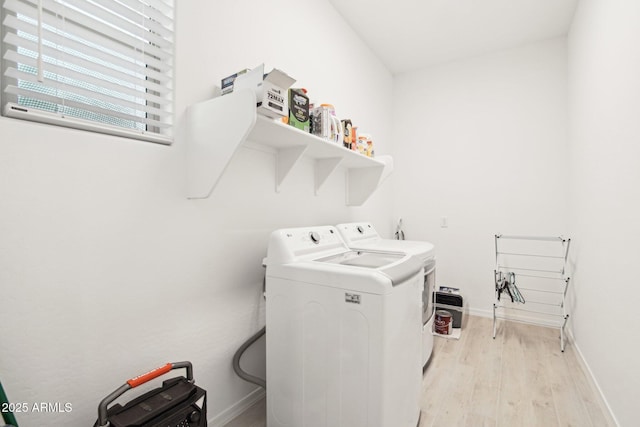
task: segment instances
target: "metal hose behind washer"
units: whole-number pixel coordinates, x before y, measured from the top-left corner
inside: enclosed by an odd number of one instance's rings
[[[234,355],[233,360],[233,368],[236,374],[243,379],[248,382],[253,383],[261,387],[266,390],[266,380],[250,374],[244,371],[240,366],[240,360],[242,355],[246,350],[250,346],[266,333],[266,326],[265,326],[252,336],[238,349]]]

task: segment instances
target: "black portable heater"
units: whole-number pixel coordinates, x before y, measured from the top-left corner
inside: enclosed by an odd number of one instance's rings
[[[440,305],[441,309],[445,310],[450,309],[452,316],[452,328],[461,328],[462,324],[463,308],[463,298],[461,295],[447,291],[436,291],[434,294],[434,301],[436,305],[436,309]],[[442,307],[443,304],[446,307]]]
[[[167,364],[129,380],[122,386],[103,399],[99,404],[97,420],[93,427],[207,427],[206,408],[206,391],[194,384],[192,364],[188,362],[167,363]],[[177,377],[163,381],[162,386],[145,393],[124,405],[117,404],[107,409],[108,405],[127,391],[177,368],[186,368],[186,377]]]

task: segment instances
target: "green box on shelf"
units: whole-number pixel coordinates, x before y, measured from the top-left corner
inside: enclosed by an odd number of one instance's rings
[[[288,121],[290,125],[302,130],[306,132],[310,132],[309,98],[308,97],[303,89],[295,88],[291,88],[289,91],[289,116]]]

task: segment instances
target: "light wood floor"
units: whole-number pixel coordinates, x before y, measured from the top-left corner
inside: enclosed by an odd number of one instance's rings
[[[558,330],[512,322],[499,321],[496,339],[492,339],[492,319],[468,316],[463,326],[461,340],[451,340],[435,337],[434,350],[424,375],[419,427],[484,426],[516,427],[523,426],[539,427],[566,426],[587,427],[615,426],[596,393],[591,382],[582,370],[573,347],[567,342],[564,354],[560,350]],[[224,427],[266,427],[266,405],[263,399]]]

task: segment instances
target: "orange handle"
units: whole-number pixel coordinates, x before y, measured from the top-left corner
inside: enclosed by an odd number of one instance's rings
[[[127,382],[132,389],[151,380],[171,371],[173,367],[171,363],[167,363],[167,364],[157,368],[144,374],[140,375],[129,380]]]

